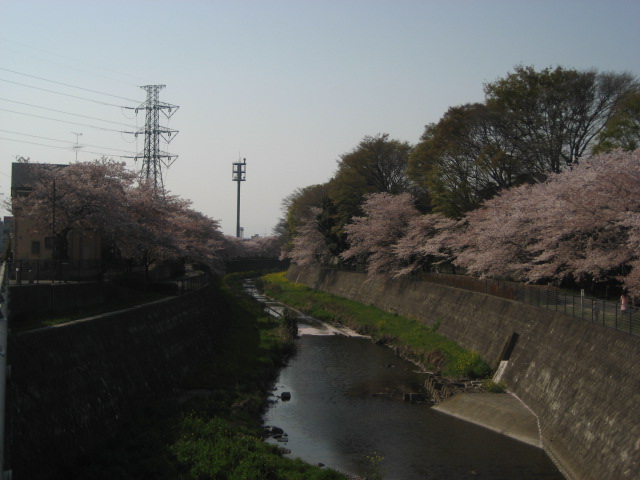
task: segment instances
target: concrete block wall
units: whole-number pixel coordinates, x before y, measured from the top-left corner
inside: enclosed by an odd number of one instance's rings
[[[543,446],[568,479],[585,480],[621,479],[632,480],[640,477],[640,337],[632,336],[559,313],[496,297],[430,283],[401,279],[369,278],[362,274],[318,269],[293,265],[287,274],[290,280],[315,288],[417,319],[428,325],[440,324],[438,331],[468,349],[476,350],[495,368],[501,358],[507,343],[514,333],[518,334],[518,339],[502,378],[510,388],[539,418]]]
[[[112,435],[122,420],[148,401],[165,396],[176,390],[181,380],[191,367],[208,359],[227,322],[223,303],[211,287],[202,290],[120,312],[11,336],[8,349],[12,373],[9,389],[8,415],[10,426],[8,434],[9,464],[15,479],[47,479],[59,462],[75,457]]]
[[[11,317],[13,322],[19,322],[30,316],[44,313],[59,312],[90,307],[103,304],[108,294],[109,285],[102,283],[80,283],[26,284],[18,286],[14,285],[10,286],[11,308]]]

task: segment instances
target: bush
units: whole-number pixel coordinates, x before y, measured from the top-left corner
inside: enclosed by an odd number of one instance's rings
[[[507,391],[507,387],[506,383],[502,382],[495,382],[491,379],[485,379],[482,384],[486,391],[490,393],[504,393]]]

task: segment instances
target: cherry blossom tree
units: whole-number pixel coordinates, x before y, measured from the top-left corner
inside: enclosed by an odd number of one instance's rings
[[[572,279],[581,284],[617,279],[636,294],[640,294],[638,279],[640,194],[640,149],[632,152],[617,151],[592,158],[569,171],[552,176],[544,183],[512,189],[485,203],[483,207],[466,215],[469,227],[458,241],[466,246],[456,259],[457,264],[466,268],[471,273],[495,277],[505,276],[533,282],[551,281],[557,283]]]
[[[100,234],[105,244],[110,246],[115,255],[139,261],[147,267],[156,261],[174,259],[186,259],[203,263],[212,268],[218,268],[220,264],[220,250],[223,244],[218,222],[191,208],[191,202],[166,192],[158,191],[151,182],[137,181],[138,174],[126,169],[124,164],[105,158],[91,162],[80,162],[65,166],[28,164],[31,181],[31,188],[27,195],[18,195],[12,199],[12,212],[31,218],[36,231],[47,233],[55,230],[58,238],[66,238],[71,231],[91,230]]]
[[[225,235],[224,240],[225,258],[231,260],[241,258],[279,258],[282,245],[279,238],[275,236],[261,237],[256,236],[249,239],[242,239]]]
[[[354,260],[358,262],[367,264],[367,272],[371,275],[390,272],[399,266],[393,247],[404,235],[411,219],[419,215],[419,211],[415,208],[413,197],[407,193],[396,195],[385,193],[374,193],[366,196],[362,206],[365,217],[352,217],[352,223],[345,225],[349,248],[340,255],[342,260]]]
[[[318,228],[318,221],[322,213],[321,209],[317,207],[312,207],[309,212],[308,216],[303,219],[297,229],[297,235],[293,238],[291,250],[282,252],[281,259],[289,258],[290,260],[299,265],[308,265],[316,263],[320,263],[324,259],[330,258],[331,254],[324,237]]]
[[[449,262],[456,258],[458,247],[458,239],[466,226],[466,220],[453,220],[441,214],[427,214],[411,218],[406,229],[404,236],[398,240],[393,248],[394,254],[397,258],[400,265],[394,276],[398,277],[409,274],[422,268]]]
[[[69,232],[76,231],[93,230],[109,237],[115,237],[117,228],[127,224],[127,194],[134,184],[137,175],[126,169],[124,164],[104,158],[92,162],[76,163],[66,166],[31,163],[27,160],[23,160],[31,182],[31,189],[27,195],[14,195],[10,208],[14,214],[18,212],[32,219],[34,233],[47,234],[54,231],[57,254],[65,256],[65,241]]]

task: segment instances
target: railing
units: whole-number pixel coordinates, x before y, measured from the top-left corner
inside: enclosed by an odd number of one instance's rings
[[[205,271],[201,273],[196,275],[188,276],[183,277],[175,280],[176,294],[181,294],[201,288],[211,281],[211,275]]]
[[[73,261],[65,260],[17,260],[7,263],[10,280],[16,284],[48,282],[89,281],[101,279],[108,280],[126,271],[125,267],[110,264],[97,260],[77,260]]]
[[[640,309],[633,304],[623,304],[600,299],[589,298],[583,295],[577,295],[549,286],[526,285],[521,283],[442,273],[430,273],[422,272],[410,276],[409,278],[487,294],[521,302],[565,314],[634,335],[640,335]],[[323,268],[362,272],[360,268],[327,266]]]
[[[66,261],[58,260],[18,260],[6,264],[6,269],[11,283],[19,285],[30,284],[89,281],[110,281],[120,276],[134,274],[140,277],[144,277],[144,267],[127,267],[97,260]],[[180,294],[200,288],[211,281],[211,275],[207,272],[196,273],[189,271],[187,275],[156,283],[162,288],[166,287],[171,294]]]

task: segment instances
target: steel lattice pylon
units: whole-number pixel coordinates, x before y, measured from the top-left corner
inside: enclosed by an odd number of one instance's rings
[[[147,100],[134,110],[137,112],[144,109],[146,113],[145,126],[133,133],[137,136],[144,133],[145,140],[143,153],[129,158],[142,159],[141,176],[153,182],[155,188],[164,189],[162,171],[163,166],[167,168],[177,159],[177,156],[160,150],[160,137],[168,143],[175,137],[178,131],[160,126],[159,115],[161,111],[168,120],[179,107],[174,105],[159,101],[159,92],[166,85],[147,85],[140,87],[147,92]]]

